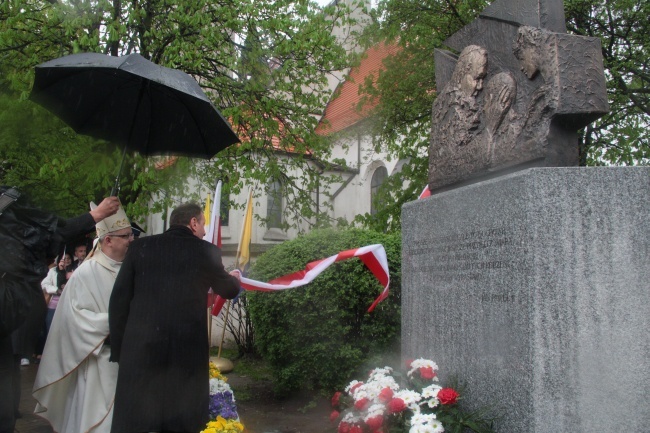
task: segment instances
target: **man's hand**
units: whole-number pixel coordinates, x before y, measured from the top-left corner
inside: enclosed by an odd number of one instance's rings
[[[235,277],[239,280],[237,281],[241,281],[241,272],[237,269],[234,270],[229,272],[230,275]]]
[[[90,211],[90,213],[96,223],[99,222],[109,216],[114,215],[118,211],[120,204],[119,200],[116,196],[112,196],[104,199],[95,209]]]

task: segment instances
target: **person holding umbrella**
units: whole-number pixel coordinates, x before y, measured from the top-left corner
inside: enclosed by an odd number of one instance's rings
[[[98,207],[90,212],[68,220],[61,219],[30,204],[25,196],[16,189],[2,186],[0,190],[0,255],[4,258],[0,263],[0,397],[0,433],[13,433],[20,399],[20,359],[14,359],[13,349],[10,334],[23,324],[31,308],[37,303],[45,304],[40,284],[48,271],[48,259],[54,257],[61,243],[93,230],[94,224],[115,213],[119,205],[118,197],[109,197],[103,200]]]

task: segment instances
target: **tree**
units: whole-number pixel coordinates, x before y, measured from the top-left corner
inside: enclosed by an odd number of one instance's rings
[[[22,172],[14,172],[18,161],[29,158],[18,134],[4,134],[0,159],[3,163],[2,182],[10,178],[19,185],[30,185],[47,180],[59,187],[57,177],[38,169],[61,155],[60,149],[71,144],[77,154],[64,156],[67,165],[76,167],[81,154],[90,161],[105,160],[101,174],[95,174],[79,187],[73,185],[60,199],[85,201],[89,190],[100,195],[109,190],[118,157],[109,153],[113,147],[74,134],[61,123],[27,100],[35,66],[50,59],[77,52],[97,52],[115,55],[138,53],[160,65],[180,69],[194,76],[242,139],[241,145],[232,146],[207,163],[182,159],[169,170],[155,170],[152,161],[134,155],[130,156],[122,200],[128,202],[132,214],[143,213],[152,198],[156,198],[153,211],[164,209],[175,195],[188,189],[185,180],[190,176],[212,186],[215,178],[227,175],[229,180],[225,193],[236,193],[256,181],[263,185],[280,178],[286,191],[290,224],[316,216],[312,196],[317,184],[329,181],[317,166],[328,159],[329,147],[313,133],[317,114],[321,113],[329,96],[327,74],[346,69],[350,61],[340,41],[331,33],[335,25],[346,26],[354,24],[346,4],[332,5],[323,10],[307,0],[184,0],[172,2],[161,0],[14,0],[0,4],[0,92],[6,104],[15,108],[15,113],[2,118],[3,126],[39,122],[38,134],[29,138],[35,148],[29,152],[41,156]],[[13,154],[4,153],[4,143],[12,144]],[[34,188],[35,195],[40,196],[43,191]]]
[[[390,177],[381,189],[377,199],[389,205],[375,215],[360,216],[357,220],[368,227],[380,230],[399,228],[401,207],[404,203],[414,200],[427,183],[428,171],[428,154],[431,108],[435,97],[434,48],[440,48],[444,40],[477,17],[489,2],[484,0],[423,0],[381,0],[373,16],[373,24],[367,28],[362,40],[367,47],[381,40],[396,43],[402,48],[399,53],[385,62],[385,70],[376,82],[367,82],[364,90],[369,97],[379,97],[381,101],[376,110],[373,131],[377,150],[387,151],[391,157],[406,161],[401,172]],[[580,134],[580,152],[583,165],[644,165],[650,163],[650,137],[646,127],[650,123],[649,102],[649,85],[650,73],[648,69],[650,24],[646,18],[650,12],[650,3],[619,0],[604,2],[592,0],[565,0],[565,11],[569,33],[601,37],[611,112],[583,129]]]
[[[568,31],[575,34],[600,38],[606,74],[610,109],[610,113],[582,130],[581,149],[582,163],[586,165],[646,165],[650,163],[650,135],[647,127],[650,116],[650,24],[647,18],[650,13],[650,3],[621,0],[603,2],[582,0],[565,0],[565,9]]]

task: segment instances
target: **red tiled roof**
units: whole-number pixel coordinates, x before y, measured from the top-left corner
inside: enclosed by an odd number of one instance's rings
[[[360,65],[352,69],[347,80],[339,85],[327,106],[315,132],[320,135],[328,135],[346,129],[367,117],[371,111],[379,102],[378,98],[367,98],[363,106],[358,110],[359,103],[364,95],[360,94],[360,88],[369,76],[375,81],[379,73],[383,68],[383,60],[389,56],[396,54],[400,48],[396,45],[387,45],[379,43],[366,51]]]
[[[288,153],[301,153],[304,155],[311,155],[311,151],[308,149],[297,151],[293,146],[289,146],[283,143],[286,137],[290,134],[287,130],[285,123],[278,117],[274,118],[278,125],[278,130],[277,135],[273,134],[270,138],[271,145],[274,150],[287,152]],[[263,128],[258,128],[255,132],[249,133],[252,128],[248,125],[238,125],[237,130],[237,134],[241,141],[242,142],[250,142],[251,136],[257,138],[268,139],[266,130]],[[302,142],[302,138],[298,138],[298,141]]]

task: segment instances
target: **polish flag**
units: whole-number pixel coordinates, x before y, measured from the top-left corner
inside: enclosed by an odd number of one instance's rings
[[[376,298],[367,311],[371,312],[376,308],[377,304],[388,297],[389,289],[389,272],[386,254],[384,247],[380,243],[359,248],[343,251],[330,257],[309,263],[303,270],[277,278],[267,283],[257,281],[242,277],[241,281],[241,285],[245,290],[258,291],[277,291],[295,288],[308,284],[312,281],[326,269],[336,262],[345,260],[357,257],[362,260],[367,267],[379,281],[384,288],[380,295]]]

